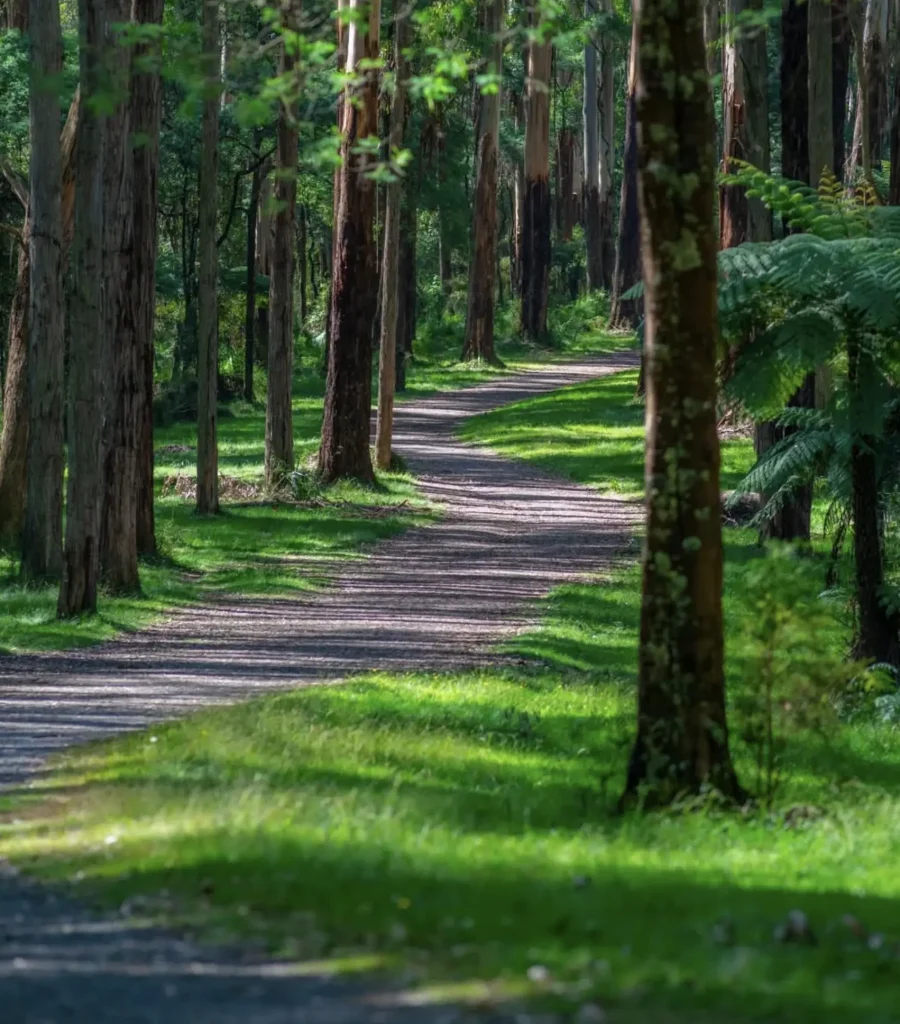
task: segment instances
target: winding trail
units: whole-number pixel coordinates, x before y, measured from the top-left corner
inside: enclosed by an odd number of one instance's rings
[[[535,623],[535,600],[561,582],[609,567],[627,539],[638,515],[636,507],[458,441],[455,435],[464,420],[485,411],[637,365],[635,353],[627,352],[534,370],[477,387],[397,406],[394,446],[420,480],[425,495],[445,507],[442,520],[379,543],[370,557],[343,568],[326,593],[297,598],[216,601],[183,609],[168,621],[135,635],[82,651],[0,658],[0,787],[19,786],[41,771],[48,754],[77,743],[110,736],[215,703],[232,702],[269,691],[331,681],[369,670],[446,669],[498,662],[492,650],[500,640]],[[68,898],[7,873],[0,872],[0,1019],[15,1024],[289,1024],[438,1024],[465,1019],[458,1008],[405,1006],[399,992],[367,992],[324,977],[301,976],[296,965],[277,963],[239,951],[201,948],[127,918],[93,915]]]

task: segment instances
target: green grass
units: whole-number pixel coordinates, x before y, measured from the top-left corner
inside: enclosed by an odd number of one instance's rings
[[[86,896],[112,906],[129,897],[146,917],[176,923],[211,937],[256,936],[280,953],[339,966],[403,968],[410,983],[434,996],[472,996],[486,1002],[529,997],[567,1012],[593,1000],[605,1006],[610,1024],[740,1024],[754,1022],[894,1022],[900,963],[900,882],[895,863],[900,835],[900,751],[894,730],[863,714],[823,739],[806,731],[790,738],[785,755],[786,779],[777,811],[734,814],[711,805],[649,816],[614,814],[633,725],[640,580],[632,563],[603,582],[558,588],[545,603],[543,627],[507,646],[530,663],[496,670],[438,675],[376,676],[219,710],[66,755],[26,803],[13,799],[0,836],[0,851],[43,878],[71,882]],[[620,477],[638,481],[639,446],[623,435],[611,451],[602,439],[635,421],[628,375],[559,395],[569,427],[557,465],[575,478],[609,490]],[[746,592],[761,556],[749,531],[726,531],[726,617],[730,684],[738,691],[748,664],[753,611]],[[549,418],[550,397],[483,418],[492,446],[501,447],[504,414],[513,437]],[[822,560],[817,554],[779,567],[809,596],[821,588]],[[816,945],[786,945],[773,937],[776,929],[796,909],[808,915]],[[823,651],[840,651],[847,642],[847,625],[835,614],[814,642]],[[577,445],[572,395],[590,396],[577,413],[599,439],[593,448]],[[749,457],[746,441],[726,446],[725,463],[734,474]],[[749,754],[736,735],[732,742],[743,779],[753,778]],[[848,914],[879,938],[869,944],[843,922]],[[540,450],[535,459],[553,467],[552,457]]]

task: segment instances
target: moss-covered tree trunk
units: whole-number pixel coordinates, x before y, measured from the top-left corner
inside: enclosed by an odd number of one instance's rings
[[[136,518],[137,548],[140,555],[154,555],[157,549],[155,531],[154,498],[153,398],[154,393],[156,277],[158,229],[159,142],[162,107],[162,94],[159,44],[148,42],[135,47],[132,84],[131,116],[134,139],[133,158],[134,196],[133,251],[133,272],[132,277],[135,344],[138,363],[137,419]],[[134,0],[134,20],[141,25],[158,26],[162,23],[164,0]]]
[[[551,241],[552,219],[549,173],[549,143],[550,121],[549,95],[552,54],[552,43],[543,40],[539,24],[535,31],[539,34],[530,41],[527,54],[525,147],[523,195],[522,283],[521,327],[524,337],[532,341],[539,341],[546,336],[552,245]]]
[[[218,347],[217,242],[217,197],[219,113],[218,68],[220,41],[220,10],[217,2],[204,2],[203,7],[203,54],[206,79],[203,103],[199,187],[199,229],[198,322],[198,428],[196,509],[200,515],[217,514],[219,510],[217,424]]]
[[[716,428],[717,270],[713,210],[715,179],[713,116],[703,36],[702,0],[642,0],[637,18],[638,68],[637,94],[639,191],[646,311],[646,536],[643,560],[637,735],[629,763],[625,794],[626,802],[643,794],[649,804],[669,802],[679,794],[712,785],[730,799],[743,797],[729,755],[723,662],[722,547],[719,508],[719,445]]]
[[[325,483],[346,477],[369,481],[374,477],[369,447],[370,433],[372,330],[377,304],[378,274],[374,234],[375,184],[366,174],[371,158],[365,150],[366,142],[378,134],[378,76],[369,63],[378,61],[380,0],[364,5],[361,0],[350,0],[350,8],[356,16],[349,28],[347,69],[359,73],[361,61],[368,64],[352,102],[344,100],[338,213],[335,224],[332,269],[331,328],[325,401],[318,469]]]
[[[496,272],[498,237],[497,197],[498,183],[500,111],[500,92],[498,87],[495,91],[481,95],[478,125],[478,144],[472,231],[472,253],[469,270],[467,316],[462,358],[496,362],[494,339],[494,288]],[[485,0],[483,21],[485,37],[485,72],[499,76],[502,70],[503,40],[501,34],[504,7],[502,0]]]
[[[70,334],[68,369],[68,463],[64,563],[58,606],[59,617],[75,616],[96,611],[99,570],[101,516],[103,496],[103,425],[107,348],[104,342],[103,271],[104,213],[103,203],[105,118],[97,103],[107,85],[104,67],[104,38],[109,25],[104,0],[79,0],[78,10],[81,95],[83,99],[75,157],[74,225],[69,312]]]
[[[624,326],[637,327],[640,320],[641,301],[623,297],[641,278],[641,254],[638,201],[637,167],[638,153],[635,91],[637,80],[638,55],[636,41],[637,23],[634,19],[629,64],[628,89],[625,106],[625,133],[619,219],[616,248],[615,268],[612,282],[610,322],[612,326]]]
[[[267,358],[267,392],[265,438],[265,480],[269,488],[275,488],[294,467],[292,401],[294,332],[294,258],[298,156],[298,130],[294,104],[282,100],[278,116],[274,192],[275,208],[269,292],[269,332]],[[279,74],[288,78],[296,65],[292,41],[282,41],[279,59]],[[284,27],[296,31],[295,14],[291,12]]]
[[[65,315],[62,240],[62,171],[57,80],[62,68],[62,34],[58,4],[31,0],[29,17],[31,46],[30,117],[31,148],[29,184],[30,200],[30,310],[28,336],[29,408],[28,463],[21,571],[25,581],[59,578],[62,567],[62,505],[64,462],[64,335]]]

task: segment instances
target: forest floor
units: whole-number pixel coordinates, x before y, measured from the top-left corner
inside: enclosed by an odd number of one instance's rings
[[[553,368],[417,403],[402,412],[398,443],[430,499],[448,505],[441,522],[385,541],[331,592],[307,598],[188,609],[167,628],[86,654],[7,660],[0,669],[5,692],[0,740],[8,780],[22,778],[49,748],[130,728],[190,703],[350,675],[348,682],[258,698],[68,752],[35,787],[8,798],[0,851],[50,887],[0,879],[0,919],[9,939],[0,980],[27,1024],[53,1016],[63,999],[87,1021],[350,1022],[551,1021],[682,1024],[897,1022],[899,884],[893,862],[900,835],[900,762],[895,727],[866,713],[786,737],[774,807],[734,814],[710,802],[653,815],[614,813],[633,727],[639,580],[628,537],[639,518],[643,411],[633,399],[635,376],[623,354],[598,363]],[[765,557],[749,530],[726,530],[726,639],[732,704],[744,695],[759,652],[755,631],[763,602],[812,606],[821,590],[825,557]],[[790,644],[841,659],[850,625],[837,606],[813,617],[815,635],[789,634]],[[723,445],[723,487],[736,483],[752,462],[751,442],[739,437]],[[732,733],[738,768],[748,786],[756,783],[753,754],[737,726]],[[69,900],[72,892],[121,913],[94,917]],[[223,945],[217,948],[173,941],[158,924]],[[554,587],[557,582],[587,570],[603,574]],[[501,453],[457,444],[456,434]]]

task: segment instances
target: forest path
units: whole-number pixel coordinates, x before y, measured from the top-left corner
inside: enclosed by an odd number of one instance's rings
[[[332,587],[323,593],[288,599],[226,599],[189,607],[151,629],[97,647],[70,652],[0,658],[0,787],[26,783],[56,750],[184,714],[207,704],[232,702],[277,689],[336,680],[364,671],[439,670],[499,662],[492,648],[504,638],[535,623],[535,600],[561,582],[609,567],[627,539],[638,515],[638,507],[460,442],[455,435],[464,420],[485,411],[636,366],[637,353],[626,352],[545,367],[478,386],[397,406],[394,447],[419,479],[425,495],[445,508],[442,520],[377,544],[369,558],[340,566]],[[80,1024],[288,1024],[364,1024],[461,1020],[458,1009],[393,1006],[384,991],[369,996],[340,982],[297,976],[290,967],[230,951],[204,949],[129,921],[90,914],[70,899],[0,872],[0,1017],[14,1024],[45,1024],[63,1020]]]

